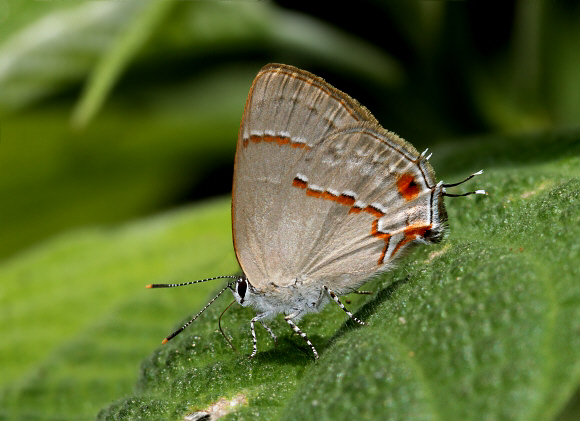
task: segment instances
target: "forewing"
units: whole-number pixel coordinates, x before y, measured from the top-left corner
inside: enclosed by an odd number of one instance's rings
[[[238,140],[238,149],[241,142],[272,142],[296,146],[305,145],[313,146],[331,131],[358,122],[378,123],[368,110],[346,94],[333,87],[320,78],[308,72],[291,66],[279,64],[269,64],[260,70],[253,83],[247,100]]]
[[[257,75],[249,95],[239,135],[236,156],[232,211],[235,248],[239,263],[255,288],[264,288],[271,283],[281,286],[292,285],[295,281],[329,283],[336,292],[342,293],[354,289],[368,277],[387,268],[390,262],[414,242],[440,238],[444,225],[439,213],[443,206],[431,166],[410,144],[381,128],[368,111],[351,98],[309,73],[284,65],[268,65]]]
[[[291,185],[297,164],[304,156],[332,131],[350,124],[365,121],[375,124],[376,120],[367,110],[347,95],[329,85],[322,79],[302,70],[289,66],[272,64],[263,68],[256,77],[249,94],[241,124],[236,152],[232,210],[234,244],[239,263],[248,277],[257,285],[270,279],[279,278],[281,268],[290,257],[282,242],[291,240],[276,237],[287,220],[281,213],[283,202],[290,199],[289,194],[297,194]],[[292,231],[293,226],[286,226],[285,232]]]

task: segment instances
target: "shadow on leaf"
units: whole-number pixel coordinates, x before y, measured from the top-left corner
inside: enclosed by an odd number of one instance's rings
[[[397,280],[377,292],[373,299],[363,305],[354,315],[357,318],[366,322],[369,317],[376,312],[377,308],[384,302],[388,300],[398,288],[410,281],[410,276],[408,276],[403,279]],[[320,347],[322,351],[329,348],[345,334],[356,327],[364,328],[349,318],[326,343],[324,346]]]

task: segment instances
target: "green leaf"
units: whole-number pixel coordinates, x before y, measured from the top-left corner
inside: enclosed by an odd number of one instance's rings
[[[229,201],[222,200],[198,206],[193,210],[174,211],[158,217],[115,228],[95,228],[64,235],[3,263],[0,269],[0,328],[4,340],[0,343],[0,358],[3,362],[0,380],[0,419],[26,418],[30,419],[89,420],[94,418],[99,408],[118,397],[130,392],[137,376],[140,361],[156,347],[175,321],[190,309],[202,306],[206,296],[216,285],[204,284],[191,295],[176,290],[161,295],[145,289],[146,283],[193,279],[199,276],[235,272],[236,266],[231,246],[229,219]]]
[[[139,11],[127,25],[112,46],[102,57],[90,76],[82,96],[73,113],[72,122],[74,127],[80,128],[86,125],[98,111],[110,91],[122,72],[148,39],[160,22],[166,15],[173,4],[171,1],[154,1],[140,2],[144,10]]]
[[[80,4],[74,2],[72,6],[64,8],[50,8],[45,14],[16,30],[0,44],[0,89],[2,93],[0,100],[0,111],[22,108],[79,81],[94,65],[103,51],[107,50],[123,27],[124,22],[141,9],[141,2],[84,2]],[[19,19],[18,13],[13,19]]]
[[[269,324],[278,335],[277,347],[264,329],[257,328],[259,355],[248,361],[252,345],[248,322],[254,311],[234,305],[222,318],[223,327],[240,354],[232,351],[217,330],[218,318],[232,297],[220,297],[194,324],[164,347],[157,342],[197,312],[220,286],[218,282],[167,290],[144,290],[143,285],[150,282],[183,281],[236,272],[236,263],[230,245],[229,202],[213,202],[112,229],[86,230],[64,236],[5,262],[0,268],[1,289],[0,358],[3,362],[0,397],[0,417],[39,419],[93,419],[102,405],[115,401],[100,412],[98,419],[182,419],[185,414],[205,409],[218,402],[240,401],[228,419],[475,419],[553,420],[578,418],[578,408],[571,400],[580,385],[580,242],[580,137],[577,131],[509,137],[491,137],[461,144],[448,143],[436,149],[432,161],[441,178],[451,182],[482,166],[486,172],[463,188],[486,188],[489,196],[447,199],[451,235],[441,246],[421,248],[395,270],[367,285],[373,296],[353,296],[348,307],[370,325],[358,328],[335,306],[327,306],[321,313],[305,317],[300,324],[322,355],[315,363],[308,348],[280,317]]]
[[[380,49],[373,45],[311,17],[298,13],[273,9],[268,21],[272,23],[269,28],[270,35],[273,41],[281,44],[281,47],[287,46],[316,58],[317,61],[326,61],[340,68],[351,69],[363,75],[365,79],[375,82],[379,86],[388,86],[392,87],[402,85],[404,78],[404,71],[399,63]],[[350,52],[345,56],[344,51]]]
[[[271,54],[273,48],[278,51],[294,50],[301,56],[315,58],[319,62],[343,66],[373,79],[384,85],[395,85],[401,82],[403,73],[399,64],[381,49],[361,39],[336,29],[322,21],[263,2],[180,2],[166,0],[142,2],[73,2],[71,6],[33,9],[16,8],[10,21],[25,21],[10,26],[11,31],[0,38],[0,111],[4,112],[23,108],[51,95],[70,92],[71,87],[89,77],[82,96],[74,112],[73,123],[80,128],[95,115],[125,70],[132,65],[139,74],[145,74],[161,62],[167,63],[168,72],[178,72],[183,59],[204,61],[209,56],[220,56],[230,60],[241,51]],[[150,83],[160,83],[156,73]],[[192,75],[198,69],[191,68]]]
[[[38,110],[3,118],[1,130],[0,177],[0,196],[11,200],[0,200],[0,259],[63,231],[86,225],[112,224],[165,209],[183,197],[184,193],[204,185],[202,181],[217,163],[229,168],[235,152],[235,140],[248,89],[255,72],[255,65],[232,67],[226,66],[198,76],[173,88],[157,89],[137,95],[140,107],[135,107],[136,98],[128,103],[113,99],[94,122],[81,132],[71,135],[69,124],[69,110],[63,107]],[[227,191],[229,180],[220,191]]]

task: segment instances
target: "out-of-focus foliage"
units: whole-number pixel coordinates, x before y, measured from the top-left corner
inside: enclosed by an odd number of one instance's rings
[[[385,126],[423,148],[445,138],[485,132],[526,130],[576,124],[580,113],[580,53],[578,48],[580,7],[571,1],[493,2],[362,1],[349,8],[306,4],[253,2],[110,1],[40,2],[0,0],[0,196],[10,199],[0,202],[0,258],[67,228],[88,224],[116,222],[208,195],[228,192],[234,144],[245,97],[255,72],[267,62],[278,61],[296,65],[319,74],[366,105]]]
[[[577,127],[580,115],[580,3],[569,0],[470,2],[363,0],[350,4],[243,1],[52,1],[0,0],[0,334],[4,338],[0,353],[0,420],[18,415],[33,420],[67,415],[74,419],[90,419],[104,403],[131,392],[138,362],[147,354],[151,336],[160,337],[182,312],[170,299],[126,298],[139,285],[156,280],[190,279],[235,270],[235,262],[210,247],[228,247],[227,206],[192,211],[192,220],[209,231],[189,230],[186,225],[149,221],[110,233],[93,227],[117,225],[205,197],[229,193],[236,136],[248,89],[256,72],[267,62],[286,62],[316,73],[369,108],[382,124],[421,148],[436,145],[445,176],[480,169],[498,169],[493,178],[505,200],[495,200],[489,209],[479,209],[470,222],[490,218],[488,230],[478,229],[465,238],[466,247],[454,246],[449,252],[490,249],[494,259],[506,259],[506,273],[514,277],[521,262],[523,270],[539,265],[528,253],[547,253],[551,243],[556,251],[554,273],[569,267],[578,252],[565,232],[549,237],[566,223],[578,223],[564,202],[576,197],[574,160],[557,161],[560,157],[578,155]],[[544,372],[546,380],[535,414],[555,414],[574,386],[576,364],[567,352],[566,361],[552,360]],[[475,238],[502,234],[502,221],[520,225],[519,217],[543,217],[535,233],[545,242],[532,245],[519,261],[497,244],[481,246]],[[571,381],[555,396],[554,378],[566,363],[570,367]],[[289,369],[290,383],[284,394],[297,385],[304,366],[299,362]],[[170,226],[182,231],[171,239],[147,234]],[[524,194],[542,198],[536,213],[525,202]],[[572,401],[561,417],[575,420],[578,410]],[[192,311],[206,300],[204,286],[192,301]],[[523,204],[513,213],[507,212],[512,195]],[[190,246],[188,237],[209,245],[208,250]],[[487,141],[473,143],[472,135],[491,134]],[[538,280],[549,282],[549,273],[533,271]],[[323,369],[317,369],[318,385],[326,385]],[[287,405],[306,406],[297,394]],[[443,274],[455,261],[445,261],[437,273]],[[127,256],[115,247],[125,247],[138,254]],[[150,324],[130,323],[131,317],[140,318]],[[320,331],[319,338],[332,336],[332,330]],[[251,406],[244,414],[251,417],[258,406]],[[177,293],[175,300],[189,301],[186,295]],[[432,325],[425,338],[438,335]],[[500,136],[533,131],[534,135]],[[194,255],[196,263],[189,267],[188,256]],[[547,325],[557,319],[538,318]],[[100,334],[109,338],[96,345]],[[565,304],[575,309],[572,297]],[[58,234],[62,237],[38,244]],[[445,294],[434,292],[434,301]],[[552,408],[545,402],[554,397]]]
[[[27,245],[67,228],[89,224],[114,222],[180,203],[189,198],[226,193],[229,189],[237,129],[248,89],[255,74],[262,65],[273,60],[297,62],[293,57],[302,57],[302,65],[315,60],[329,67],[338,66],[382,86],[393,86],[403,77],[400,67],[387,53],[367,42],[308,15],[283,9],[273,4],[254,2],[21,2],[3,4],[6,17],[0,40],[0,113],[2,126],[0,146],[0,195],[5,198],[0,204],[0,256],[6,256]]]
[[[375,293],[371,296],[350,296],[349,308],[370,325],[357,328],[337,306],[329,305],[320,313],[305,317],[300,323],[322,354],[315,363],[308,348],[280,317],[268,323],[279,337],[276,347],[267,332],[257,325],[259,353],[254,360],[247,360],[252,346],[249,323],[254,311],[235,305],[221,319],[239,354],[233,352],[218,331],[218,318],[232,298],[227,291],[195,323],[165,346],[160,341],[209,301],[210,290],[220,288],[220,280],[177,289],[143,289],[147,282],[183,281],[237,271],[230,243],[229,200],[220,200],[113,228],[79,230],[0,264],[0,277],[7,282],[0,297],[3,314],[0,360],[12,362],[3,366],[0,381],[0,419],[90,420],[100,411],[99,420],[175,420],[218,401],[241,395],[247,400],[229,418],[242,420],[329,419],[431,419],[462,420],[505,419],[570,421],[578,419],[579,411],[572,398],[580,384],[580,283],[580,243],[579,130],[560,133],[518,136],[490,136],[463,144],[445,143],[433,148],[433,165],[445,181],[458,180],[474,166],[487,168],[484,174],[460,189],[486,188],[490,195],[447,199],[451,236],[440,246],[421,248],[395,270],[365,286]]]

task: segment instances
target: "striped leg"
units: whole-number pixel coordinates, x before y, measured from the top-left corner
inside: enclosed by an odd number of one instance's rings
[[[291,326],[293,330],[303,338],[311,348],[313,352],[315,360],[316,359],[320,358],[319,357],[318,353],[313,345],[306,335],[306,334],[301,331],[300,329],[291,319],[291,318],[296,315],[288,315],[290,316],[285,316],[285,319],[287,323]]]
[[[362,321],[357,318],[348,310],[346,308],[340,301],[337,295],[326,286],[324,286],[325,289],[331,297],[348,316],[356,322],[362,325],[366,325],[366,323]]]
[[[249,358],[253,358],[257,353],[257,339],[255,331],[255,322],[259,320],[259,316],[255,316],[257,317],[252,318],[250,322],[251,332],[253,343],[253,349],[252,353]]]
[[[353,291],[352,294],[367,295],[371,295],[374,293],[371,291],[363,291],[355,290],[357,291]],[[351,304],[351,301],[347,298],[345,297],[343,298],[346,304]]]
[[[271,336],[277,345],[277,338],[273,331],[265,324],[259,319],[261,319],[261,315],[257,315],[250,321],[251,331],[253,343],[253,349],[252,353],[249,358],[253,358],[257,353],[257,337],[255,331],[255,322],[258,321],[266,330]]]
[[[260,323],[264,328],[270,335],[274,341],[277,346],[277,338],[273,331],[267,325],[261,321],[260,322]]]

